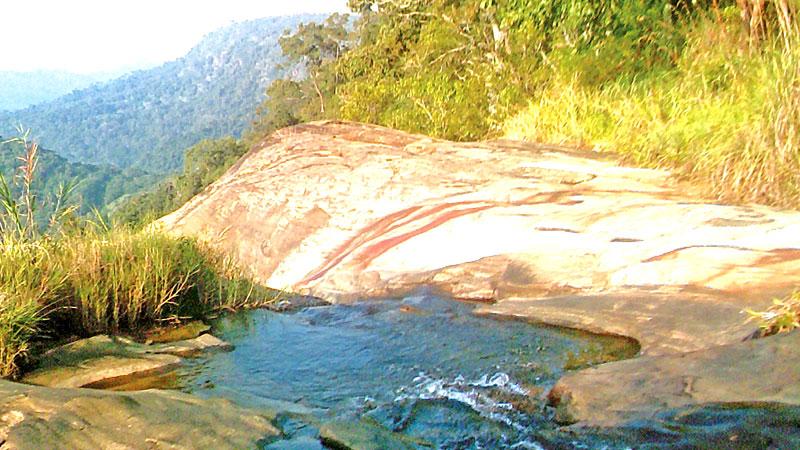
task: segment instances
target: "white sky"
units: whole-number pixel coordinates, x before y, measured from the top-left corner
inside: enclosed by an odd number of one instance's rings
[[[153,65],[180,57],[199,41],[204,34],[236,21],[272,16],[308,13],[346,12],[346,0],[64,0],[3,0],[0,4],[0,70],[29,71],[40,69],[54,69],[82,73],[119,71],[127,68]]]

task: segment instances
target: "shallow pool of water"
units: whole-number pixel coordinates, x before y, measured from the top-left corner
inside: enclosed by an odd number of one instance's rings
[[[568,365],[594,358],[607,358],[609,351],[628,357],[637,351],[628,342],[549,327],[538,327],[522,322],[493,320],[472,315],[473,305],[441,299],[427,294],[395,300],[310,308],[293,313],[276,313],[263,310],[243,312],[216,321],[214,334],[236,346],[234,351],[196,359],[179,372],[179,383],[182,390],[206,396],[221,396],[252,407],[275,407],[276,400],[301,405],[317,420],[369,418],[390,429],[442,448],[531,447],[531,430],[553,428],[541,398]]]
[[[639,350],[629,340],[592,335],[513,321],[500,321],[471,315],[474,306],[422,294],[398,300],[374,301],[350,305],[313,307],[289,314],[262,310],[242,312],[215,321],[214,334],[236,346],[234,351],[195,358],[173,375],[174,386],[197,395],[227,398],[247,406],[283,411],[277,420],[286,435],[281,441],[265,442],[264,448],[322,448],[318,437],[320,425],[332,421],[374,424],[397,433],[417,448],[563,448],[694,447],[708,442],[766,445],[777,442],[794,442],[800,422],[800,409],[760,405],[723,406],[675,412],[655,420],[610,430],[560,430],[554,423],[542,397],[566,369],[632,356]]]

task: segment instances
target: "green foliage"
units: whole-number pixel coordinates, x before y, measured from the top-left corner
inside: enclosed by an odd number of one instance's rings
[[[67,213],[75,208],[65,198],[71,187],[64,187],[47,224],[38,224],[35,212],[42,209],[43,200],[34,193],[40,162],[37,144],[27,141],[28,132],[17,140],[22,150],[15,170],[20,187],[18,195],[0,174],[0,331],[0,377],[15,376],[30,350],[30,343],[45,336],[80,335],[131,330],[161,322],[197,317],[222,309],[259,305],[274,299],[274,293],[253,283],[237,269],[232,260],[191,239],[172,237],[155,230],[136,232],[124,227],[109,228],[95,208],[96,219],[81,221]],[[202,142],[187,152],[185,176],[177,181],[188,190],[209,182],[242,151],[241,145],[232,138],[214,142]],[[66,219],[71,219],[71,226],[66,226]]]
[[[762,336],[767,336],[791,331],[800,327],[800,291],[796,291],[785,299],[773,299],[773,305],[766,311],[758,312],[748,309],[745,311],[750,315],[749,320],[755,320],[759,325]]]
[[[42,200],[37,219],[45,224],[55,208],[62,188],[73,187],[69,199],[76,205],[80,205],[79,214],[86,214],[94,208],[101,209],[127,195],[133,194],[153,185],[161,177],[136,169],[120,169],[108,166],[97,166],[71,162],[44,148],[39,148],[38,153],[39,160],[38,175],[34,188],[37,198]],[[18,158],[22,153],[22,146],[17,142],[8,142],[0,138],[0,173],[12,189],[13,198],[21,192],[13,186],[17,176]]]
[[[200,192],[217,179],[247,151],[246,143],[230,137],[213,140],[203,140],[185,151],[183,172],[159,184],[154,190],[137,195],[109,208],[111,216],[115,222],[136,226],[144,225],[178,208]]]
[[[273,82],[252,135],[259,137],[283,125],[330,117],[370,122],[455,140],[478,139],[498,134],[504,121],[519,110],[554,75],[578,73],[581,83],[599,86],[621,79],[634,79],[644,73],[672,68],[685,45],[684,24],[710,8],[713,1],[665,0],[654,1],[524,0],[496,1],[408,0],[351,0],[348,5],[360,15],[349,37],[342,33],[343,22],[314,25],[282,40],[283,51],[293,61],[305,60],[308,76],[305,80],[288,79]],[[323,107],[318,112],[312,108],[314,93]],[[337,50],[327,52],[328,60],[320,57],[322,47]],[[317,45],[325,35],[326,46]]]
[[[598,86],[585,83],[578,74],[568,77],[555,74],[532,99],[528,108],[506,123],[505,132],[508,137],[539,141],[578,144],[621,153],[631,161],[644,166],[673,168],[684,177],[705,185],[718,198],[733,201],[750,201],[795,207],[800,199],[800,117],[797,112],[800,105],[800,53],[795,45],[785,49],[777,36],[755,49],[749,46],[735,10],[722,10],[719,18],[696,20],[683,36],[687,43],[671,69],[648,72],[633,80],[621,78]]]
[[[337,103],[334,92],[339,77],[332,65],[340,56],[346,53],[349,47],[347,27],[350,19],[347,15],[333,14],[322,23],[310,23],[300,24],[295,32],[284,34],[279,41],[285,60],[284,65],[295,68],[289,76],[272,82],[266,91],[267,99],[256,109],[256,118],[244,138],[251,145],[264,136],[278,129],[299,123],[323,118],[334,117],[337,110]]]

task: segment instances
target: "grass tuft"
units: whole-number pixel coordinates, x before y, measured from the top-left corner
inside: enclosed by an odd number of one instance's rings
[[[45,204],[38,200],[35,192],[38,161],[38,144],[27,139],[31,132],[20,129],[20,137],[11,141],[20,144],[18,175],[9,183],[0,173],[0,377],[14,377],[30,352],[31,343],[49,337],[82,335],[133,330],[151,326],[156,323],[200,317],[219,310],[264,305],[276,297],[275,292],[254,284],[238,269],[234,261],[189,238],[171,236],[156,230],[135,231],[124,227],[110,227],[96,209],[94,219],[74,217],[78,207],[68,199],[77,182],[62,186],[52,215],[46,223],[39,223],[35,212]]]
[[[800,327],[800,291],[796,291],[785,299],[773,299],[773,305],[766,311],[761,311],[745,310],[750,315],[749,320],[758,322],[762,336],[767,336],[791,331]]]

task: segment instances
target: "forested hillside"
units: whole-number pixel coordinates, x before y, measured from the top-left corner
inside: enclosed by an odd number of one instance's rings
[[[629,1],[549,0],[472,1],[426,0],[349,0],[350,9],[360,14],[352,34],[347,32],[342,18],[334,16],[323,26],[307,26],[280,42],[288,59],[306,65],[308,77],[279,79],[268,88],[269,97],[261,106],[259,120],[249,135],[252,140],[285,125],[322,118],[340,118],[369,122],[450,139],[467,140],[502,136],[569,144],[616,152],[631,161],[645,166],[670,167],[722,199],[797,206],[800,202],[800,42],[797,19],[799,0],[633,0]]]
[[[78,91],[54,101],[34,106],[18,112],[0,114],[0,134],[11,135],[18,124],[31,128],[41,144],[74,161],[129,167],[164,173],[180,168],[184,149],[205,138],[238,135],[250,124],[256,106],[262,101],[265,87],[279,75],[278,63],[282,60],[278,40],[285,30],[295,27],[299,22],[320,19],[314,15],[262,19],[236,24],[207,35],[202,42],[184,57],[154,69],[136,72],[116,80]]]
[[[120,203],[109,207],[108,211],[113,221],[138,226],[145,225],[177,209],[217,179],[249,149],[242,141],[229,137],[224,138],[203,140],[186,150],[184,154],[184,166],[182,172],[169,177],[150,190],[131,197]]]
[[[70,162],[51,151],[42,148],[38,153],[39,158],[33,186],[34,194],[47,205],[54,199],[61,185],[66,186],[74,182],[78,182],[71,196],[71,202],[80,205],[80,212],[86,213],[95,207],[99,209],[129,194],[138,192],[151,186],[161,177],[152,175],[137,169],[123,169]],[[10,182],[16,177],[20,176],[18,169],[21,165],[22,148],[19,144],[8,142],[0,136],[0,173]]]
[[[47,71],[41,70],[32,72],[22,72],[0,71],[0,111],[11,111],[21,109],[36,104],[53,100],[64,95],[68,94],[74,90],[85,88],[95,83],[105,81],[113,77],[107,74],[78,74],[60,71]]]

